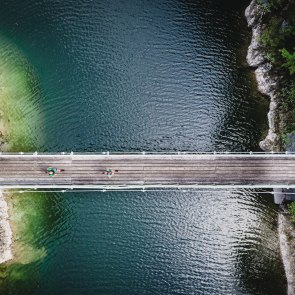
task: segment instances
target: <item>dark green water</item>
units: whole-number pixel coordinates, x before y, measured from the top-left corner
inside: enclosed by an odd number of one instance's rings
[[[32,146],[42,151],[178,151],[238,151],[257,150],[262,131],[265,127],[267,103],[256,93],[252,75],[244,62],[249,36],[243,14],[248,1],[189,0],[95,1],[28,1],[6,0],[1,2],[0,17],[0,32],[21,50],[33,67],[39,82],[40,96],[36,109],[43,116],[35,134],[43,134],[42,141],[37,135]],[[271,196],[248,193],[220,192],[126,192],[53,194],[34,197],[43,198],[42,211],[43,220],[30,233],[30,242],[47,250],[44,258],[28,264],[12,266],[4,280],[5,292],[9,294],[234,294],[285,294],[286,284],[278,250],[276,213]],[[15,272],[29,274],[18,277]]]

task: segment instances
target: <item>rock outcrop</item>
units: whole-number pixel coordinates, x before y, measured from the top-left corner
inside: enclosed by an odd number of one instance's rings
[[[279,126],[278,117],[278,112],[279,98],[277,94],[279,79],[273,72],[272,65],[267,61],[260,43],[260,38],[264,27],[263,20],[263,9],[257,4],[256,0],[253,0],[246,10],[245,15],[249,26],[252,30],[252,39],[247,54],[247,61],[250,66],[254,68],[259,91],[270,98],[270,106],[268,114],[268,121],[269,129],[266,138],[258,144],[265,151],[280,151],[280,139],[278,127]]]

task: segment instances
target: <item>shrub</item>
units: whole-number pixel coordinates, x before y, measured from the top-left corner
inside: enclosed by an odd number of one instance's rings
[[[294,36],[295,34],[295,26],[293,25],[287,25],[286,27],[282,28],[282,32],[287,36]]]
[[[265,51],[266,57],[270,62],[275,63],[281,59],[281,55],[279,51],[279,49],[285,47],[285,36],[282,32],[281,28],[281,24],[282,20],[279,18],[273,17],[270,21],[268,25],[263,31],[260,37],[260,43]]]
[[[287,84],[286,82],[286,84],[282,89],[280,93],[281,93],[281,94],[284,98],[286,100],[289,102],[291,102],[295,103],[295,82],[291,82],[293,83],[289,83]]]
[[[295,221],[295,202],[293,202],[289,204],[288,207],[289,211],[291,215],[291,219],[294,223]]]
[[[294,53],[290,53],[287,49],[284,48],[280,50],[281,54],[285,61],[282,65],[284,68],[288,69],[290,74],[292,75],[295,74],[295,51]]]
[[[282,0],[257,0],[257,3],[263,7],[266,11],[266,12],[270,12],[272,10],[276,10],[281,9],[284,1]]]

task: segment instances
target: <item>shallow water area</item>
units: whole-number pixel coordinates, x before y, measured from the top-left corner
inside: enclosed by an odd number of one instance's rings
[[[38,145],[42,144],[42,133],[38,132],[42,127],[42,117],[38,105],[38,101],[40,97],[37,80],[33,70],[21,52],[5,38],[0,36],[0,130],[3,138],[2,142],[1,149],[5,151],[26,151],[38,148]],[[39,125],[39,129],[35,128]]]
[[[37,131],[35,126],[42,126],[42,118],[38,106],[39,94],[37,79],[32,68],[21,51],[4,36],[0,36],[0,149],[5,152],[14,151],[26,151],[39,148],[38,147],[42,142],[42,133]],[[34,226],[44,226],[46,215],[41,209],[44,204],[44,199],[41,194],[37,195],[33,198],[23,193],[21,197],[13,192],[1,191],[1,215],[1,243],[3,243],[1,254],[2,262],[8,261],[1,265],[0,274],[0,293],[12,291],[8,287],[12,281],[15,283],[20,280],[29,277],[27,268],[18,267],[41,259],[45,255],[45,251],[42,247],[38,249],[35,244],[35,238]],[[34,238],[28,238],[33,235]]]
[[[62,217],[60,212],[62,201],[59,196],[52,193],[48,193],[10,192],[6,191],[5,198],[9,206],[9,220],[13,235],[13,259],[0,266],[0,292],[4,294],[32,294],[35,290],[40,279],[40,267],[48,254],[48,244],[55,245],[55,241],[50,238],[53,230],[59,231],[58,223],[62,224]]]

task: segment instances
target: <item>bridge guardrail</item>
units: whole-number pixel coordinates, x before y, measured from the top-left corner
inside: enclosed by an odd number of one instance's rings
[[[177,151],[163,151],[155,152],[145,151],[141,151],[119,152],[105,151],[83,152],[79,152],[71,151],[69,152],[0,152],[0,155],[57,155],[112,155],[290,155],[295,155],[295,152],[285,151],[287,152],[259,152],[261,151],[255,152],[250,151],[248,152],[228,152],[224,151],[204,152]]]

